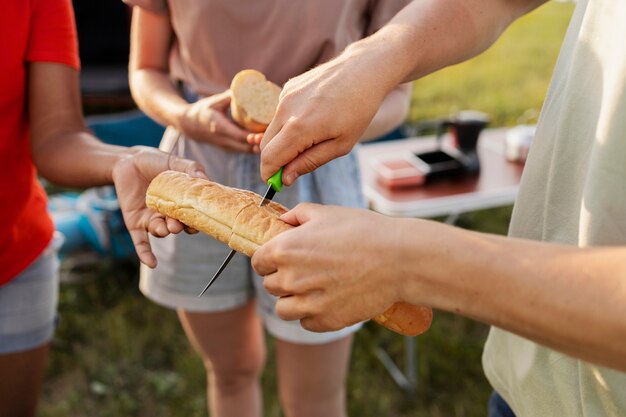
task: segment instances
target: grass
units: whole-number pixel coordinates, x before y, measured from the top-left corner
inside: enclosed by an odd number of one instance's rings
[[[414,92],[410,115],[412,121],[442,117],[463,109],[473,109],[485,112],[491,116],[493,126],[515,125],[526,112],[531,117],[540,111],[563,36],[573,9],[572,4],[561,4],[552,2],[515,22],[489,50],[467,62],[447,68],[426,77],[414,83]]]
[[[106,261],[74,274],[80,279],[62,284],[60,296],[60,322],[53,344],[40,411],[41,417],[184,416],[206,416],[205,395],[205,376],[201,362],[192,351],[173,312],[159,307],[145,299],[137,290],[137,266],[133,263],[117,263]],[[490,390],[481,368],[480,357],[488,329],[485,325],[451,314],[437,312],[431,330],[418,339],[419,388],[414,395],[406,395],[395,386],[374,353],[376,347],[383,346],[396,361],[401,363],[404,354],[402,338],[370,322],[356,335],[348,383],[350,415],[366,417],[391,416],[476,417],[485,415],[485,406]],[[440,117],[461,109],[471,108],[487,112],[492,118],[492,125],[513,125],[524,112],[540,108],[563,34],[572,9],[571,5],[550,3],[514,24],[491,50],[469,62],[449,68],[416,82],[411,117],[414,121]],[[462,214],[457,224],[462,227],[494,233],[505,234],[510,217],[511,207]],[[263,378],[265,417],[281,416],[277,398],[272,343],[269,339],[268,362]]]

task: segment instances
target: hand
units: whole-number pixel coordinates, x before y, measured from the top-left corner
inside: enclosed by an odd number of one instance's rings
[[[157,262],[149,244],[148,232],[157,237],[164,237],[171,233],[179,233],[186,227],[175,219],[166,217],[147,208],[145,202],[147,188],[151,180],[161,172],[170,169],[184,172],[194,177],[206,178],[203,169],[198,163],[191,161],[174,157],[152,148],[144,147],[133,147],[128,154],[117,162],[113,168],[112,173],[114,183],[125,223],[141,262],[152,268],[156,266]]]
[[[250,132],[242,129],[228,118],[226,114],[230,104],[231,99],[230,90],[202,99],[190,105],[180,121],[180,128],[185,135],[195,140],[210,143],[220,147],[228,151],[250,153],[259,152],[259,147],[247,143],[246,139]]]
[[[264,286],[272,294],[280,297],[276,305],[277,315],[286,320],[300,320],[303,327],[313,331],[325,331],[336,330],[371,318],[383,312],[396,301],[401,301],[401,288],[393,280],[399,276],[397,269],[403,263],[395,257],[392,239],[395,220],[363,210],[310,204],[301,204],[281,217],[285,221],[298,227],[279,235],[258,249],[252,259],[253,268],[264,277]]]
[[[281,93],[276,114],[260,142],[261,154],[261,176],[265,181],[282,166],[284,166],[283,183],[290,186],[298,176],[312,171],[331,160],[349,153],[355,144],[360,138],[374,116],[388,91],[388,87],[382,85],[357,56],[352,62],[343,56],[320,66],[287,82]],[[259,137],[253,137],[249,139],[253,144]]]

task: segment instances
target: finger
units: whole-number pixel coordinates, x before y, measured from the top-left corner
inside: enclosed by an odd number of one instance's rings
[[[280,101],[274,116],[262,136],[259,144],[262,150],[268,145],[283,128],[284,126],[284,120],[282,117],[283,112]]]
[[[170,233],[178,234],[179,233],[185,228],[185,225],[179,221],[175,219],[168,217],[165,220],[168,231]]]
[[[207,101],[211,102],[210,103],[209,107],[221,111],[223,114],[229,106],[231,101],[232,95],[230,90],[225,90],[224,92],[213,95],[209,97]]]
[[[319,333],[323,332],[336,331],[341,329],[346,326],[337,325],[337,323],[333,323],[325,321],[321,318],[317,316],[311,317],[303,317],[300,321],[301,326],[305,329],[310,331]]]
[[[281,285],[272,285],[277,282],[272,280],[268,281],[264,280],[264,286],[271,295],[278,297],[284,297],[293,295],[293,293],[289,291],[284,289]],[[268,276],[271,277],[272,275]],[[275,275],[277,274],[272,274]]]
[[[316,144],[303,151],[285,164],[283,174],[283,185],[290,186],[300,176],[313,171],[328,162],[334,159],[345,155],[350,152],[352,146],[347,146],[336,139],[324,141]]]
[[[185,233],[190,234],[190,235],[199,233],[199,230],[196,229],[188,226],[185,226],[184,229]]]
[[[155,213],[151,218],[148,223],[148,232],[156,237],[164,237],[169,235],[169,230],[167,226],[166,221],[164,217],[158,213]]]
[[[281,319],[289,321],[294,320],[300,320],[307,317],[307,313],[303,307],[306,303],[304,301],[306,297],[300,296],[289,296],[287,297],[282,297],[278,299],[275,305],[275,309],[276,313]]]
[[[284,126],[271,142],[263,144],[267,136],[267,130],[261,145],[261,176],[265,182],[276,172],[281,168],[297,158],[300,153],[304,152],[313,145],[313,141],[300,132],[299,122],[295,121]],[[283,172],[283,183],[287,185],[293,182],[285,183],[285,176]]]
[[[215,133],[230,137],[239,141],[243,143],[247,143],[247,136],[251,133],[241,128],[221,113],[215,113],[213,117],[215,122]]]
[[[246,139],[249,144],[254,145],[260,145],[261,142],[263,137],[263,133],[252,133],[248,135]]]
[[[278,271],[278,266],[276,261],[276,257],[273,255],[274,251],[274,247],[275,243],[268,242],[260,247],[254,254],[251,259],[252,266],[256,273],[264,277],[274,273]]]
[[[227,150],[232,152],[249,153],[253,153],[253,146],[241,141],[236,140],[231,137],[227,136],[219,136],[215,138],[215,144]]]
[[[308,203],[299,203],[296,207],[284,214],[280,216],[280,219],[289,224],[294,226],[298,226],[303,224],[311,220],[312,218],[323,206],[318,204]]]
[[[156,258],[152,252],[147,233],[143,230],[139,229],[128,230],[140,261],[146,265],[151,268],[155,268],[157,264]]]
[[[204,169],[204,166],[197,162],[177,157],[172,157],[169,165],[169,169],[184,172],[193,177],[198,178],[208,179]]]
[[[263,284],[264,288],[271,294],[279,297],[288,296],[293,294],[293,292],[287,289],[285,285],[285,274],[280,274],[276,271],[265,276],[264,275]]]

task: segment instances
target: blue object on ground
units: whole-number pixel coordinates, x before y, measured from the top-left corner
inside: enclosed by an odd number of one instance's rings
[[[87,249],[92,250],[103,256],[110,256],[115,259],[125,259],[135,256],[134,246],[123,221],[123,218],[113,186],[91,188],[80,194],[72,193],[57,194],[49,198],[49,208],[52,215],[56,230],[63,234],[64,240],[59,252],[61,257],[66,256],[78,251]]]
[[[141,145],[154,147],[158,147],[165,128],[155,122],[139,110],[107,115],[90,116],[86,120],[88,125],[98,138],[104,142],[115,145],[128,146]]]

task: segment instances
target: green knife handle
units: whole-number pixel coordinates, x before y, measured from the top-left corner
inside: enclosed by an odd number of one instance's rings
[[[282,183],[282,178],[283,168],[282,166],[279,170],[268,179],[267,184],[271,186],[276,192],[280,192],[282,188],[283,184]]]

